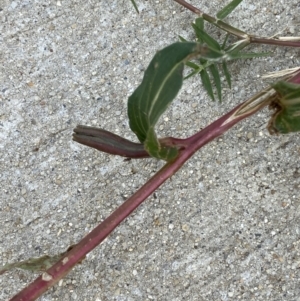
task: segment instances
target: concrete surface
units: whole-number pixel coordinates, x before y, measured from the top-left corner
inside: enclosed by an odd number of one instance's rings
[[[172,1],[137,0],[141,13],[137,16],[129,0],[93,1],[1,0],[0,5],[0,222],[0,258],[2,264],[39,256],[63,252],[70,245],[75,243],[109,214],[149,178],[163,164],[153,159],[134,161],[128,161],[92,150],[71,141],[72,129],[78,124],[99,126],[128,138],[136,139],[129,129],[126,113],[127,98],[139,83],[146,67],[155,51],[177,40],[178,35],[193,39],[190,23],[195,19],[193,15]],[[150,198],[99,247],[89,255],[86,260],[39,300],[79,300],[83,301],[128,300],[186,300],[190,301],[243,300],[300,301],[300,190],[299,135],[271,137],[265,128],[270,112],[264,111],[243,122],[219,139],[200,151],[169,181]],[[259,77],[267,72],[299,65],[299,51],[294,49],[254,46],[253,50],[274,50],[274,57],[230,63],[233,79],[233,90],[224,87],[224,104],[212,103],[204,92],[197,77],[186,82],[181,92],[159,124],[160,135],[189,136],[267,84]],[[255,1],[245,0],[227,20],[244,30],[267,36],[280,32],[284,35],[299,35],[299,0]],[[0,300],[7,300],[38,275],[30,272],[15,270],[0,276]],[[228,1],[191,1],[207,12],[213,14]],[[219,32],[211,28],[217,38]]]

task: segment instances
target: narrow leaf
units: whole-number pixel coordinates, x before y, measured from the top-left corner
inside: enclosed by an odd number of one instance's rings
[[[222,20],[223,19],[231,13],[242,1],[243,0],[234,0],[232,1],[217,13],[217,18]]]
[[[180,35],[178,36],[181,42],[187,42],[187,40],[181,36]]]
[[[193,71],[187,75],[184,79],[185,80],[197,74],[206,67],[202,66],[204,65],[198,65],[192,62],[186,62],[186,66],[187,66],[195,70]],[[205,61],[206,63],[206,60]]]
[[[239,40],[229,46],[230,47],[225,48],[226,53],[237,53],[243,49],[250,44],[250,43],[249,39],[242,39],[244,40]]]
[[[199,41],[201,41],[201,43],[206,43],[210,48],[215,50],[217,51],[221,51],[221,47],[217,41],[209,35],[202,29],[197,26],[196,24],[192,23],[192,27],[194,28],[196,35]]]
[[[202,64],[204,68],[208,67],[206,66],[207,64],[207,60],[203,58],[200,58],[199,60],[201,64],[201,66]]]
[[[135,0],[130,0],[134,7],[137,13],[139,13],[138,7],[137,6]]]
[[[239,52],[235,52],[233,53],[227,54],[226,59],[229,60],[243,59],[247,59],[263,57],[267,57],[272,55],[272,53],[268,52],[255,53],[253,52],[247,53]]]
[[[230,89],[231,89],[231,76],[228,70],[227,64],[224,60],[222,64],[222,65],[225,77]]]
[[[273,88],[281,95],[282,99],[289,100],[289,99],[293,99],[298,96],[299,96],[300,88],[300,84],[291,83],[284,81],[280,81],[273,85]]]
[[[201,17],[197,18],[196,18],[195,22],[196,26],[202,30],[204,30],[204,19]]]
[[[227,33],[221,47],[221,49],[225,49],[227,41],[230,35]]]
[[[212,64],[214,65],[210,65],[209,68],[210,71],[214,80],[215,85],[216,87],[218,98],[220,102],[222,101],[221,90],[221,81],[218,69],[216,65],[217,64]]]
[[[194,70],[194,71],[190,73],[185,77],[184,76],[184,80],[185,80],[197,74],[202,70],[204,69],[202,68],[200,69]]]
[[[204,19],[200,17],[195,20],[195,27],[193,27],[196,35],[197,39],[198,42],[200,43],[204,43],[203,38],[202,40],[201,32],[196,29],[200,29],[200,30],[204,31]],[[191,25],[193,26],[193,24]]]
[[[60,255],[51,257],[46,255],[39,258],[33,258],[23,261],[17,263],[9,264],[6,265],[2,267],[0,271],[0,275],[7,271],[12,270],[10,269],[18,268],[26,270],[35,271],[44,271],[46,270],[59,260],[61,257]]]
[[[170,161],[174,159],[177,155],[179,150],[175,147],[168,147],[161,144],[158,140],[154,131],[154,128],[150,128],[148,132],[147,138],[145,142],[145,147],[149,154],[153,157],[161,159],[166,161]]]
[[[197,70],[202,67],[200,67],[200,66],[192,62],[188,61],[187,63],[186,61],[186,66],[187,66],[196,70]]]
[[[74,245],[71,245],[66,251],[57,255],[51,256],[45,255],[41,257],[37,258],[30,258],[30,259],[14,263],[5,265],[6,266],[1,267],[0,271],[0,275],[1,275],[10,270],[15,268],[19,268],[24,270],[35,271],[35,272],[40,271],[45,271],[51,267],[54,264],[64,257],[68,251],[74,247]]]
[[[202,81],[202,83],[208,94],[214,102],[215,99],[214,96],[211,82],[208,74],[206,70],[205,69],[200,72],[200,76]]]
[[[146,150],[150,153],[159,153],[162,147],[159,142],[154,142],[155,139],[158,140],[153,129],[162,113],[165,111],[180,89],[183,81],[183,69],[186,62],[190,59],[198,55],[203,55],[204,58],[208,58],[217,59],[222,57],[222,53],[193,42],[177,42],[156,53],[145,72],[145,74],[141,84],[128,99],[128,114],[130,127],[144,145]]]

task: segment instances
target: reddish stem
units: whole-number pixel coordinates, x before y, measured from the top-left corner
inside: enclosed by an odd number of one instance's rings
[[[74,129],[73,140],[77,142],[91,147],[104,152],[115,155],[118,155],[129,158],[145,158],[150,156],[145,150],[143,144],[130,141],[124,138],[103,129],[86,126],[79,125]]]
[[[222,134],[241,120],[258,111],[262,107],[258,107],[250,113],[236,116],[236,113],[243,107],[244,103],[235,108],[230,112],[220,118],[195,135],[185,140],[189,145],[181,151],[178,157],[172,162],[167,163],[145,184],[134,194],[127,200],[99,225],[86,236],[65,255],[65,256],[28,286],[11,299],[11,301],[31,301],[35,300],[56,283],[63,277],[79,262],[91,251],[97,246],[124,220],[150,195],[169,178],[178,171],[187,160],[198,150],[210,141]]]
[[[173,0],[176,2],[188,9],[194,13],[200,15],[203,13],[200,9],[197,8],[183,0]]]
[[[296,84],[300,84],[300,71],[299,69],[289,81]]]
[[[221,29],[231,33],[240,39],[250,38],[249,39],[249,43],[264,44],[292,47],[300,47],[300,41],[287,41],[281,40],[274,38],[268,38],[251,35],[232,26],[205,13],[196,7],[190,4],[183,0],[173,0],[176,2],[196,14],[203,17],[205,20],[213,24]]]
[[[271,38],[262,38],[254,36],[250,36],[250,43],[263,44],[275,45],[279,46],[294,47],[300,47],[300,41],[287,41]]]

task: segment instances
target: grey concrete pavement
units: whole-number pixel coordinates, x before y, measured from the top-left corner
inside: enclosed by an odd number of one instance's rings
[[[163,164],[153,159],[126,161],[122,158],[110,156],[72,142],[72,129],[78,124],[92,125],[104,128],[130,139],[136,139],[129,129],[126,108],[127,98],[138,85],[149,62],[156,51],[177,40],[179,34],[192,40],[193,34],[190,24],[194,19],[193,15],[172,1],[137,0],[141,13],[137,16],[129,0],[93,1],[20,1],[1,0],[0,6],[0,265],[46,254],[53,255],[64,251],[68,246],[77,242],[142,185]],[[232,130],[200,151],[174,176],[151,197],[126,221],[62,281],[39,300],[126,301],[140,300],[209,301],[245,300],[300,301],[300,188],[299,135],[270,136],[265,128],[270,112],[265,110],[241,123]],[[177,98],[161,120],[158,128],[162,136],[187,137],[269,83],[260,77],[267,72],[299,65],[299,51],[294,49],[256,46],[253,50],[274,50],[274,57],[234,62],[230,64],[233,80],[233,89],[224,88],[224,104],[212,103],[204,92],[199,79],[195,77],[187,81]],[[299,35],[299,1],[246,1],[226,20],[244,30],[267,36],[280,32],[284,35]],[[0,276],[0,300],[7,300],[38,275],[30,272],[15,270]],[[213,14],[223,6],[225,1],[192,1],[207,12]],[[219,32],[211,28],[217,38]]]

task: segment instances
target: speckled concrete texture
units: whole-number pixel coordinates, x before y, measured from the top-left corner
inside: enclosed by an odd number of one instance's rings
[[[47,254],[52,255],[65,251],[68,246],[77,242],[107,216],[164,164],[153,159],[126,161],[122,158],[110,156],[71,141],[72,129],[78,124],[97,126],[131,139],[136,139],[129,129],[126,108],[127,98],[140,82],[144,71],[156,51],[177,40],[179,35],[189,39],[195,38],[190,25],[195,16],[172,1],[137,0],[141,13],[137,15],[129,0],[94,1],[0,0],[0,264],[4,264]],[[220,138],[203,148],[175,175],[152,196],[144,204],[62,281],[39,300],[121,301],[148,300],[228,301],[233,300],[300,301],[300,188],[299,135],[270,136],[265,127],[270,114],[267,109],[240,124]],[[224,84],[224,102],[220,104],[211,102],[203,90],[199,78],[192,78],[185,82],[181,92],[161,120],[157,128],[162,136],[188,137],[269,83],[260,77],[267,72],[299,66],[299,49],[253,46],[252,51],[274,51],[272,57],[229,63],[233,81],[232,91]],[[298,0],[244,1],[227,19],[231,24],[249,32],[271,37],[280,31],[282,35],[299,35],[300,7]],[[7,300],[38,275],[14,269],[0,277],[0,300]],[[228,2],[222,0],[200,1],[191,2],[211,15]],[[218,38],[219,32],[210,26],[208,30]]]

